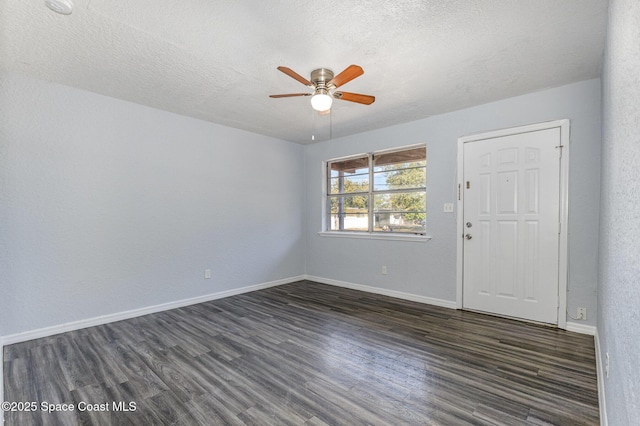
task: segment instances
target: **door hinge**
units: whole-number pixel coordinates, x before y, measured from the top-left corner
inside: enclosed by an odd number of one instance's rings
[[[558,158],[562,158],[563,146],[564,145],[560,145],[555,147],[558,151]]]
[[[562,225],[559,221],[558,226],[558,234],[561,234],[561,225]]]
[[[458,201],[462,200],[461,199],[461,184],[458,184]]]

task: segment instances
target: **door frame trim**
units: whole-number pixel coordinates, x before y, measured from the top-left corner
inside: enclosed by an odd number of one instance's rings
[[[570,119],[562,119],[491,131],[468,135],[458,138],[457,149],[457,176],[458,186],[457,209],[457,242],[456,309],[463,309],[463,241],[464,227],[463,220],[464,192],[462,188],[464,177],[464,143],[493,138],[556,128],[560,128],[560,143],[562,147],[560,162],[560,222],[559,251],[558,306],[557,327],[565,330],[567,326],[567,299],[568,277],[568,256],[569,182],[570,123]]]

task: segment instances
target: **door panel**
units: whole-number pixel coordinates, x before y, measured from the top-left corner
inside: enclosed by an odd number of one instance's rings
[[[560,143],[560,128],[553,128],[505,136],[465,142],[463,146],[464,208],[465,239],[463,245],[463,308],[549,323],[557,323],[558,305],[559,214],[560,160],[557,147]]]

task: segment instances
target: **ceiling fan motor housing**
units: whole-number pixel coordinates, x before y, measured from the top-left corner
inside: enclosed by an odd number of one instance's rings
[[[324,68],[320,68],[312,71],[311,76],[311,82],[315,85],[316,93],[324,94],[328,93],[329,88],[326,83],[333,79],[334,75],[332,71]]]

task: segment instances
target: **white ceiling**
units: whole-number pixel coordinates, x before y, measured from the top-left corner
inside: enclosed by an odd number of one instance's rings
[[[607,14],[607,0],[379,0],[375,1],[245,0],[72,0],[75,6],[71,16],[58,15],[45,7],[44,0],[0,0],[0,68],[165,110],[298,143],[310,143],[314,133],[315,141],[362,132],[599,76],[602,60]],[[319,116],[310,108],[309,97],[270,99],[269,94],[306,92],[305,86],[275,69],[279,65],[290,67],[307,79],[314,68],[331,68],[336,74],[352,63],[362,66],[366,74],[342,86],[341,90],[377,96],[371,106],[336,100],[330,116]]]

